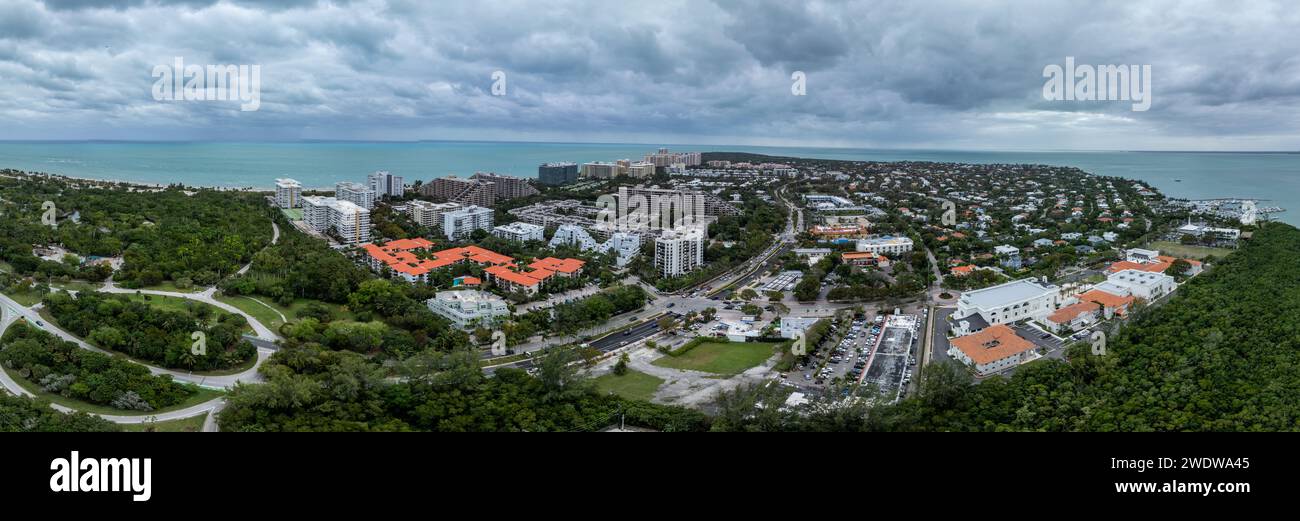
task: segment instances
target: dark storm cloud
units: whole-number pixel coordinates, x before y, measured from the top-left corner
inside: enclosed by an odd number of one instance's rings
[[[1300,13],[1285,2],[1031,2],[868,0],[664,0],[648,2],[493,0],[462,2],[399,0],[155,0],[75,1],[0,0],[0,138],[356,138],[360,139],[499,138],[629,140],[919,147],[1048,148],[1294,148],[1300,129]],[[258,64],[262,71],[262,107],[242,114],[235,103],[154,101],[151,95],[153,66],[170,64],[176,56],[191,64]],[[1042,98],[1043,67],[1063,63],[1068,55],[1081,64],[1150,64],[1155,101],[1148,112],[1132,112],[1128,102],[1052,102]],[[507,96],[492,96],[494,71],[506,72]],[[807,96],[791,95],[793,72],[806,74]]]

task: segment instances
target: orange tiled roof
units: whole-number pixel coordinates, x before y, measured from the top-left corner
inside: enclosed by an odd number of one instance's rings
[[[953,267],[951,271],[953,275],[958,275],[963,276],[972,273],[974,269],[974,265],[966,265],[964,266]]]
[[[425,239],[416,238],[390,241],[384,245],[366,244],[362,246],[369,256],[395,271],[415,276],[419,276],[434,270],[468,260],[481,264],[502,265],[513,265],[513,258],[476,246],[446,249],[432,253],[430,258],[420,259],[411,251],[431,248],[433,243]]]
[[[1088,301],[1084,301],[1059,309],[1047,317],[1047,320],[1059,324],[1070,322],[1083,313],[1096,311],[1100,309],[1100,305],[1094,302]]]
[[[568,274],[572,274],[582,269],[586,262],[576,259],[560,259],[552,257],[548,257],[535,261],[528,266],[535,269],[546,270]]]
[[[1093,289],[1078,296],[1081,301],[1098,303],[1106,308],[1118,308],[1126,306],[1136,300],[1131,296],[1123,296],[1123,297],[1106,292]]]
[[[494,277],[505,281],[524,286],[533,286],[537,285],[554,274],[554,272],[548,270],[540,269],[525,273],[516,272],[505,266],[495,266],[485,269],[485,272]]]
[[[957,348],[978,365],[985,364],[1013,356],[1033,348],[1034,344],[1018,336],[1008,327],[1001,324],[993,325],[973,334],[956,338],[951,341],[951,345]]]

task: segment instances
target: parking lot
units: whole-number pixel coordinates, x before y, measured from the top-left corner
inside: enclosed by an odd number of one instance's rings
[[[875,339],[871,331],[872,321],[865,318],[844,320],[830,334],[830,340],[819,350],[810,353],[811,362],[809,366],[801,366],[796,368],[797,375],[791,375],[790,379],[801,385],[822,388],[827,385],[839,381],[846,382],[858,379]],[[825,364],[818,371],[818,366],[824,360]]]
[[[865,373],[860,378],[860,384],[866,386],[874,386],[884,399],[895,400],[901,396],[905,387],[912,381],[915,364],[915,356],[919,342],[916,335],[920,317],[913,315],[890,315],[883,325],[883,329],[873,357],[870,357]]]

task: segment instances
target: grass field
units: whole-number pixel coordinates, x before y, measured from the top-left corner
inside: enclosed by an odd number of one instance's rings
[[[5,294],[20,304],[26,307],[30,307],[40,302],[43,295],[39,295],[32,291],[24,291],[20,292],[16,291],[6,291]]]
[[[652,362],[656,366],[688,370],[694,370],[724,375],[735,375],[762,363],[774,354],[775,343],[742,343],[706,342],[680,355],[667,355]]]
[[[341,305],[306,299],[297,299],[289,307],[281,306],[268,297],[262,296],[216,296],[219,301],[234,306],[256,318],[275,332],[285,322],[280,318],[281,313],[291,323],[297,321],[297,312],[312,302],[318,302],[332,309],[336,320],[351,320],[355,317]]]
[[[1224,248],[1219,248],[1200,246],[1188,245],[1167,241],[1156,241],[1145,246],[1144,248],[1158,250],[1167,255],[1183,258],[1189,258],[1199,260],[1211,255],[1220,258],[1224,258],[1235,250]]]
[[[172,406],[147,412],[122,410],[105,405],[94,404],[43,391],[39,385],[23,377],[15,371],[8,368],[0,367],[19,385],[38,398],[47,400],[52,403],[61,405],[84,412],[101,414],[131,416],[150,415],[190,407],[225,395],[224,391],[199,388],[197,393],[179,404]]]
[[[630,369],[625,375],[619,376],[612,373],[608,373],[593,380],[598,392],[602,394],[613,393],[627,399],[645,401],[649,401],[654,395],[659,386],[664,383],[663,379]]]
[[[146,286],[140,289],[162,291],[184,293],[195,293],[200,292],[206,288],[195,286],[191,286],[190,288],[184,289],[178,288],[172,281],[165,281],[159,284],[150,286]]]
[[[174,420],[140,423],[142,424],[119,424],[125,432],[200,432],[209,413],[204,413],[196,416]]]

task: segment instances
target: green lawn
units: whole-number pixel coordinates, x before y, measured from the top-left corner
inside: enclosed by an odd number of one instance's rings
[[[621,376],[609,373],[599,377],[593,380],[598,392],[602,394],[613,393],[630,400],[649,401],[654,395],[659,386],[664,383],[663,379],[630,369],[627,373]]]
[[[31,291],[24,291],[20,292],[16,291],[6,291],[5,294],[20,304],[26,307],[30,307],[40,302],[43,296]]]
[[[302,220],[303,216],[303,211],[300,209],[281,209],[282,213],[291,220],[296,221]]]
[[[281,306],[268,297],[259,295],[249,296],[223,296],[216,296],[218,301],[231,305],[253,316],[275,332],[284,322],[275,311],[283,314],[290,323],[297,321],[297,312],[312,302],[318,302],[333,310],[336,320],[351,320],[355,318],[344,306],[310,299],[296,299],[289,307]]]
[[[200,432],[209,413],[204,413],[196,416],[174,420],[140,423],[142,424],[118,424],[126,432]]]
[[[1185,245],[1178,243],[1167,241],[1157,241],[1149,244],[1143,248],[1158,250],[1163,254],[1183,258],[1188,258],[1200,260],[1212,255],[1219,258],[1223,258],[1236,250],[1230,249],[1191,245]]]
[[[735,375],[760,364],[772,356],[777,343],[745,343],[705,342],[678,356],[667,355],[652,362],[656,366],[688,370],[694,370],[726,375]]]
[[[178,287],[171,281],[165,281],[156,285],[146,286],[139,289],[185,293],[195,293],[203,291],[205,288],[197,286],[192,286],[188,288],[184,289]]]
[[[23,377],[16,371],[0,366],[0,370],[4,370],[19,385],[38,398],[47,400],[52,403],[61,405],[84,412],[101,414],[131,416],[150,415],[190,407],[223,396],[226,392],[204,388],[197,388],[198,392],[179,404],[148,412],[123,410],[104,405],[95,404],[43,391],[39,385]]]

